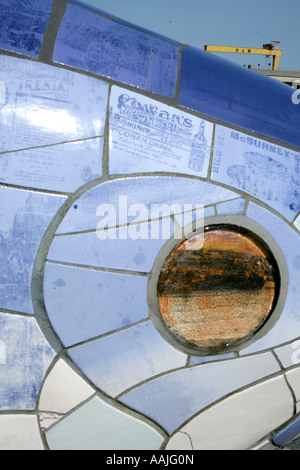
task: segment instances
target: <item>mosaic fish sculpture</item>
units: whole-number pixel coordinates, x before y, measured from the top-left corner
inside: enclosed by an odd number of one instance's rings
[[[0,325],[0,449],[147,449],[151,450],[218,449],[279,449],[300,433],[299,403],[300,399],[300,241],[300,111],[293,88],[205,52],[132,25],[99,10],[91,10],[79,2],[59,0],[0,0]],[[269,255],[239,250],[221,237],[229,229],[264,246]],[[251,330],[245,332],[264,296],[266,313]],[[216,227],[215,245],[207,245],[206,228]],[[177,260],[175,253],[182,240],[190,244]],[[188,323],[196,334],[196,343],[185,336]],[[174,254],[174,265],[163,265],[170,253]],[[212,348],[215,333],[223,338]],[[165,296],[160,308],[157,292]],[[165,323],[160,309],[168,309]],[[231,337],[228,332],[227,315],[231,322]]]

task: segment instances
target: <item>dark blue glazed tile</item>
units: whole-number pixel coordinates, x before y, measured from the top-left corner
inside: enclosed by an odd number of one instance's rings
[[[1,355],[0,372],[0,406],[1,410],[33,410],[46,372],[55,355],[38,326],[35,319],[24,316],[0,313],[0,341],[4,349],[4,354]]]
[[[120,399],[121,402],[139,412],[145,414],[161,426],[170,434],[198,412],[212,403],[228,394],[280,370],[279,365],[270,352],[261,355],[244,358],[218,362],[211,364],[205,364],[169,373],[153,380],[129,392]]]
[[[67,198],[0,187],[0,263],[1,267],[0,280],[0,308],[32,314],[33,310],[30,293],[32,269],[41,240],[50,222]]]
[[[63,343],[66,347],[104,334],[148,318],[147,293],[148,278],[114,273],[83,269],[46,263],[44,275],[44,295],[46,310],[51,323]]]
[[[278,246],[284,257],[287,266],[288,274],[287,296],[282,313],[273,327],[267,334],[246,348],[240,351],[240,355],[259,351],[289,342],[299,337],[300,325],[300,319],[298,314],[300,301],[299,281],[300,271],[300,241],[299,234],[291,228],[281,219],[264,208],[250,202],[247,212],[247,217],[260,225],[267,230]]]
[[[278,446],[279,446],[283,447],[298,436],[300,432],[300,416],[298,415],[299,416],[295,417],[292,421],[279,431],[272,437],[272,441]]]
[[[242,67],[216,55],[193,47],[185,47],[182,53],[182,62],[180,104],[188,108],[209,116],[250,130],[299,147],[300,143],[299,129],[300,125],[300,115],[298,107],[292,103],[292,94],[294,90],[270,77],[266,77],[253,71]]]
[[[0,154],[0,182],[2,183],[46,190],[50,190],[62,192],[73,192],[86,183],[100,177],[102,173],[103,138],[96,138],[98,139],[84,140],[77,142],[51,146],[15,152]]]
[[[133,222],[138,215],[130,214],[130,209],[138,208],[137,204],[143,204],[147,209],[147,220],[157,218],[157,209],[161,209],[160,216],[166,216],[170,214],[172,209],[177,213],[197,209],[197,205],[201,207],[237,198],[237,194],[231,191],[210,183],[187,178],[177,177],[149,176],[147,177],[135,177],[118,179],[100,184],[83,194],[74,204],[66,215],[57,231],[58,234],[77,232],[89,230],[95,230],[102,219],[98,211],[102,204],[115,208],[116,217],[115,225],[122,225]],[[209,212],[207,216],[211,214],[213,209],[209,207]]]
[[[139,383],[156,375],[185,365],[187,356],[173,348],[168,343],[164,341],[151,322],[146,322],[139,325],[133,326],[120,332],[107,336],[102,339],[96,340],[77,347],[69,349],[68,353],[75,363],[82,371],[90,381],[96,385],[99,389],[112,396],[116,396],[127,389]]]
[[[151,66],[148,86],[148,90],[154,93],[171,98],[174,96],[176,86],[178,71],[179,51],[178,46],[173,45],[158,39],[152,39],[152,45]]]
[[[149,69],[151,50],[151,39],[145,35],[119,24],[113,22],[86,10],[72,5],[68,5],[57,39],[54,51],[53,61],[68,65],[85,70],[146,89]]]
[[[52,7],[52,0],[29,0],[25,1],[21,0],[0,0],[0,15],[1,19],[0,32],[0,48],[34,57],[38,57]]]
[[[187,174],[202,177],[207,177],[213,130],[213,124],[149,98],[117,87],[113,87],[110,100],[110,139],[109,170],[110,174],[122,174],[160,171]]]
[[[300,211],[300,154],[283,147],[276,145],[231,129],[216,125],[212,179],[248,193],[264,202],[276,210],[291,222]]]
[[[1,128],[0,133],[0,152],[38,147],[94,137],[103,136],[105,123],[108,91],[108,85],[96,79],[55,67],[31,61],[5,56],[0,56],[0,82],[1,86],[0,109]],[[42,164],[39,169],[42,171]]]

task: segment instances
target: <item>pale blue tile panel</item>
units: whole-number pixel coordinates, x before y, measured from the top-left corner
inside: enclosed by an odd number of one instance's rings
[[[283,221],[267,210],[253,203],[250,203],[247,212],[247,217],[256,222],[266,229],[273,238],[284,256],[288,271],[288,283],[287,296],[283,311],[273,328],[263,337],[248,347],[241,351],[241,354],[258,351],[272,347],[291,341],[299,336],[300,326],[299,310],[300,298],[299,282],[300,276],[300,241],[299,234],[292,229]]]
[[[0,34],[0,48],[11,51],[34,57],[38,57],[52,7],[52,0],[29,0],[25,1],[19,0],[0,0],[0,15],[1,19]]]
[[[0,62],[0,82],[1,86],[0,101],[0,119],[2,123],[0,134],[0,152],[36,147],[99,136],[103,136],[105,123],[108,91],[108,85],[96,79],[59,68],[31,61],[1,55]]]
[[[180,212],[185,209],[185,204],[195,210],[197,205],[204,206],[236,198],[237,194],[232,191],[210,183],[185,178],[175,177],[163,177],[154,176],[150,177],[134,177],[106,182],[88,191],[80,197],[70,209],[58,229],[57,233],[67,233],[95,229],[101,220],[101,216],[97,216],[97,210],[100,205],[107,204],[115,208],[117,225],[132,222],[135,217],[129,215],[129,207],[133,208],[133,204],[142,204],[147,208],[148,212],[147,218],[152,219],[153,208],[164,205],[168,208],[180,209]],[[167,215],[166,208],[161,214]]]
[[[151,271],[154,262],[160,250],[166,242],[174,234],[174,226],[171,219],[166,219],[160,223],[158,222],[133,224],[130,226],[121,228],[97,231],[81,234],[60,236],[56,236],[49,250],[48,259],[60,262],[66,262],[95,267],[125,270],[147,273]],[[99,239],[100,235],[106,239]]]
[[[295,152],[288,149],[236,131],[222,126],[217,126],[215,135],[214,156],[212,179],[241,190],[263,201],[291,221],[296,217],[300,209],[300,153]]]
[[[34,409],[41,385],[48,367],[56,354],[45,339],[34,318],[24,317],[10,314],[0,313],[0,341],[2,353],[0,360],[0,406],[1,410],[30,410]]]
[[[43,236],[49,224],[66,199],[65,197],[54,196],[45,194],[0,187],[0,263],[1,267],[0,278],[0,308],[32,314],[33,310],[30,293],[32,270],[36,255]]]
[[[76,142],[9,153],[0,154],[0,182],[3,183],[33,188],[63,192],[73,192],[86,183],[100,177],[102,173],[103,138],[92,139]]]
[[[148,86],[148,90],[154,93],[168,97],[173,98],[175,91],[178,72],[179,50],[178,46],[153,38],[152,41],[152,45],[151,66]]]
[[[239,215],[243,214],[243,212],[245,204],[245,200],[240,198],[232,201],[228,201],[217,205],[217,211],[218,215],[226,215],[230,214],[235,215]]]
[[[151,51],[151,38],[139,32],[78,7],[69,4],[59,32],[54,50],[53,61],[68,65],[98,74],[145,89],[147,85]]]
[[[154,327],[152,322],[148,321],[139,325],[131,327],[122,331],[98,340],[70,349],[68,353],[75,363],[92,383],[94,383],[99,389],[112,396],[116,396],[127,389],[139,383],[156,375],[185,365],[187,356],[170,346],[160,335]]]
[[[191,356],[190,361],[190,365],[195,365],[209,362],[213,362],[222,360],[233,359],[234,357],[234,353],[230,353],[228,354],[222,354],[215,356]]]
[[[145,450],[156,450],[160,448],[164,440],[161,434],[148,424],[110,405],[99,398],[95,397],[66,418],[58,423],[46,433],[47,440],[50,450]],[[114,454],[110,455],[113,459]]]
[[[128,275],[69,267],[47,263],[45,268],[44,283],[44,295],[46,310],[51,323],[63,343],[66,347],[129,325],[135,322],[148,318],[147,293],[148,278]]]
[[[191,417],[202,409],[228,394],[280,370],[279,365],[270,352],[260,355],[209,364],[205,364],[167,374],[147,383],[123,396],[120,400],[128,406],[144,414],[161,426],[170,434]]]
[[[142,96],[130,91],[126,91],[122,88],[114,87],[111,92],[110,105],[110,137],[109,168],[110,174],[118,174],[163,171],[163,172],[188,174],[203,177],[207,177],[213,130],[213,124],[147,97]]]

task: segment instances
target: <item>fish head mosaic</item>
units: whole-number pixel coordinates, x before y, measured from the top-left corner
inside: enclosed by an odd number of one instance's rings
[[[300,107],[294,104],[292,88],[205,52],[153,33],[77,1],[0,0],[2,23],[0,27],[0,363],[0,449],[66,450],[70,449],[139,450],[280,449],[300,433],[300,289]]]

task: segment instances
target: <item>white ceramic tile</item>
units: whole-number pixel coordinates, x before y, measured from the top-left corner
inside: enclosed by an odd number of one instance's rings
[[[88,385],[71,367],[67,365],[65,361],[61,359],[55,365],[46,379],[42,389],[39,404],[39,409],[45,411],[50,411],[60,413],[66,413],[79,404],[90,397],[94,392],[93,388]]]
[[[167,451],[174,450],[192,450],[192,444],[191,440],[189,436],[186,432],[181,432],[179,431],[172,437],[167,446]]]
[[[56,423],[64,416],[63,414],[49,413],[41,412],[43,413],[39,413],[39,424],[42,431],[46,431],[49,427]]]
[[[160,171],[187,174],[206,177],[208,168],[213,129],[213,124],[187,113],[154,100],[130,91],[124,92],[123,88],[113,87],[111,95],[110,134],[110,173],[117,174]]]
[[[22,450],[26,451],[31,450],[45,450],[41,438],[37,418],[35,415],[28,415],[16,414],[14,415],[0,415],[0,450]]]
[[[300,401],[300,369],[299,367],[291,370],[285,373],[287,379],[295,394],[296,400],[297,402]]]
[[[276,428],[292,417],[293,413],[293,402],[291,394],[283,376],[280,376],[261,383],[229,397],[223,401],[210,408],[196,417],[179,431],[185,432],[190,436],[194,450],[246,450]],[[166,448],[167,450],[172,444],[172,438]]]
[[[144,422],[132,416],[117,409],[101,400],[98,396],[61,421],[46,433],[47,442],[51,450],[141,450],[156,450],[160,448],[163,442],[163,436],[153,428]]]
[[[275,352],[282,364],[285,368],[295,365],[300,364],[300,341],[299,339],[291,343],[274,349]]]

